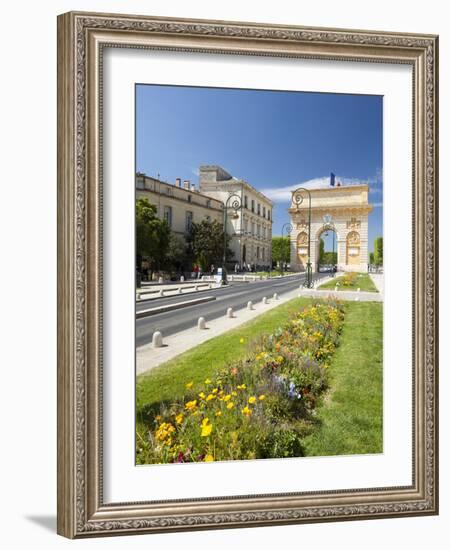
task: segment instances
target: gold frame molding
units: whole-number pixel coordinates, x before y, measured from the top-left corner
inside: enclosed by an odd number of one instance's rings
[[[438,274],[438,191],[437,186],[438,36],[247,23],[72,12],[58,16],[58,514],[57,529],[59,534],[72,538],[92,536],[270,525],[309,522],[438,514],[438,344]],[[411,229],[413,242],[413,402],[413,482],[411,486],[306,493],[199,499],[176,501],[105,504],[102,499],[102,191],[101,116],[102,52],[104,47],[125,47],[230,54],[360,61],[409,64],[413,69],[413,217]]]

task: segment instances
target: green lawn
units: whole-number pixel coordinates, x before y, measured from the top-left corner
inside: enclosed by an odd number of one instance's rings
[[[136,389],[136,399],[138,423],[146,418],[149,411],[161,401],[170,401],[184,395],[186,391],[185,384],[191,381],[195,383],[203,382],[206,377],[211,376],[221,368],[241,357],[251,348],[251,340],[264,333],[268,334],[281,325],[285,323],[290,315],[312,300],[309,298],[297,298],[277,307],[249,322],[218,337],[212,339],[186,352],[138,377]],[[243,337],[244,343],[240,342]]]
[[[318,429],[305,439],[305,455],[310,456],[324,456],[350,454],[379,453],[383,451],[382,436],[382,394],[383,390],[382,369],[382,304],[373,302],[357,303],[347,303],[345,322],[340,345],[337,349],[330,366],[330,389],[323,403],[317,410]]]
[[[364,273],[359,273],[352,284],[348,286],[344,286],[343,284],[345,280],[345,275],[343,276],[337,277],[330,281],[319,286],[318,289],[335,289],[336,283],[340,283],[338,290],[341,291],[356,291],[359,287],[361,291],[378,292],[378,291],[372,280],[368,274]]]

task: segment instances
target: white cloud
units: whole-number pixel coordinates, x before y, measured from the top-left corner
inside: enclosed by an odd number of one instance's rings
[[[302,182],[295,185],[276,188],[270,188],[262,189],[261,192],[275,202],[291,202],[292,192],[299,187],[303,187],[309,189],[321,189],[330,187],[330,176],[323,176]],[[377,194],[382,194],[382,186],[381,172],[377,171],[377,175],[375,177],[366,179],[360,179],[344,177],[336,175],[336,183],[339,183],[344,186],[348,186],[362,184],[367,184],[370,188],[370,193]]]

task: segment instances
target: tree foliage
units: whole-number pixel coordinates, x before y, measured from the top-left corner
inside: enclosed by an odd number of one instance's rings
[[[290,260],[290,237],[280,237],[274,236],[276,237],[272,237],[272,258],[273,262],[280,263],[282,262],[287,264]]]
[[[374,244],[374,261],[375,265],[379,265],[379,266],[383,265],[383,237],[380,236],[375,238]]]
[[[222,263],[224,247],[224,234],[223,225],[216,220],[212,221],[208,220],[202,220],[201,222],[192,224],[191,232],[189,240],[194,260],[202,267],[203,271],[209,270],[212,265],[219,265]],[[229,249],[230,236],[226,234],[226,260],[229,261],[233,258],[233,252]]]
[[[165,220],[160,220],[157,215],[155,206],[150,203],[147,198],[140,198],[136,200],[136,253],[137,263],[139,267],[143,257],[147,259],[151,267],[152,271],[161,269],[164,265],[171,232],[170,228]]]

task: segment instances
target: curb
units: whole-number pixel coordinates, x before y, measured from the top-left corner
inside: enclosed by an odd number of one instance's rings
[[[143,318],[149,316],[155,315],[166,312],[204,303],[216,300],[216,296],[207,296],[195,300],[180,302],[176,304],[162,306],[136,312],[136,319]]]

